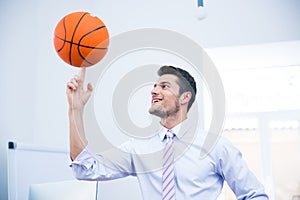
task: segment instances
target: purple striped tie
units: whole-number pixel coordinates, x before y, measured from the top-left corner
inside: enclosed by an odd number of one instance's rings
[[[167,138],[164,150],[163,159],[163,196],[162,200],[175,200],[175,190],[174,171],[174,150],[173,139],[174,135],[172,131],[170,130],[168,130],[167,134]]]

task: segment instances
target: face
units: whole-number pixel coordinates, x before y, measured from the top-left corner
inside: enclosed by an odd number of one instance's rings
[[[149,113],[157,116],[161,118],[165,118],[169,116],[175,115],[179,110],[180,106],[179,101],[179,86],[177,82],[178,78],[174,75],[168,74],[164,75],[162,75],[159,79],[154,85],[154,87],[151,92],[152,97],[151,102],[151,106],[149,110]]]

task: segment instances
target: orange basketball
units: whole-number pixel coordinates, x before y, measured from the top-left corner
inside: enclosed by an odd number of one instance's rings
[[[109,36],[108,31],[104,23],[97,17],[92,16],[87,12],[75,12],[67,15],[62,18],[58,23],[55,29],[54,36],[54,46],[56,51],[61,59],[67,63],[73,66],[78,67],[88,67],[93,65],[99,62],[106,54],[109,43]]]

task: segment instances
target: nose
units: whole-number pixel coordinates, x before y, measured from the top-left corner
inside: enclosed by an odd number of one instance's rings
[[[159,87],[156,85],[155,84],[152,90],[151,89],[151,94],[152,96],[155,95],[159,94]]]

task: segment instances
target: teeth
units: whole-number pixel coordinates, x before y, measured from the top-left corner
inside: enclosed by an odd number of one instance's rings
[[[161,100],[153,100],[153,103],[159,102]]]
[[[162,101],[162,99],[158,97],[152,97],[152,103],[156,103]]]

